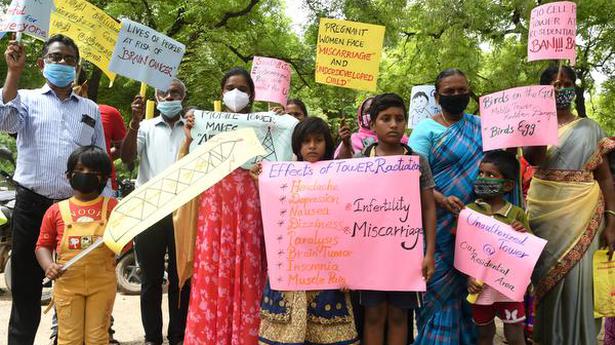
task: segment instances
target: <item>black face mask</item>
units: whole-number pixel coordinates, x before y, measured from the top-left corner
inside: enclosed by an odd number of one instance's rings
[[[70,179],[70,184],[73,189],[85,194],[89,194],[95,192],[101,193],[104,188],[105,184],[100,182],[97,174],[77,172],[74,172]]]
[[[452,115],[462,115],[467,106],[470,100],[470,93],[465,94],[451,95],[445,95],[439,94],[439,102],[442,108]]]

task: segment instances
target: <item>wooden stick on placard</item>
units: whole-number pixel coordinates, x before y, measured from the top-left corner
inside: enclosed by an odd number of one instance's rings
[[[76,77],[75,84],[73,85],[78,85],[79,79],[80,74],[82,69],[83,64],[83,60],[80,56],[78,64],[76,71],[76,74],[75,79]]]
[[[559,65],[557,75],[556,83],[559,87],[560,82],[561,84],[560,77],[562,70],[564,60],[562,59],[559,60]]]
[[[215,100],[214,103],[214,111],[217,112],[222,112],[222,102],[219,100]]]
[[[147,100],[146,103],[146,110],[145,114],[146,114],[145,118],[147,119],[151,119],[154,117],[155,101],[151,100]]]
[[[147,89],[148,87],[146,83],[142,82],[141,82],[139,94],[142,98],[145,98],[147,93]]]
[[[339,124],[338,133],[339,133],[339,130],[346,125],[346,116],[345,111],[342,115],[342,117]],[[339,134],[337,135],[339,136]]]
[[[67,261],[63,266],[62,264],[61,272],[65,272],[67,270],[74,264],[89,254],[96,249],[104,245],[103,237],[98,239],[91,245],[87,248],[82,251],[71,259]],[[44,285],[48,283],[51,280],[46,277],[45,277],[42,284]]]
[[[15,36],[15,40],[19,43],[21,42],[22,38],[23,32],[17,32]]]
[[[480,295],[480,293],[476,293],[478,294],[470,294],[468,295],[466,300],[471,304],[477,303],[476,302],[477,300]],[[482,286],[485,284],[481,281],[476,281]]]

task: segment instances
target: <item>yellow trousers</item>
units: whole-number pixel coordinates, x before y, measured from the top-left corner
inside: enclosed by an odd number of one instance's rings
[[[101,265],[94,265],[90,262],[79,266],[71,266],[56,282],[54,288],[54,298],[58,320],[58,345],[108,345],[109,338],[108,329],[110,325],[110,318],[115,298],[117,284],[113,264],[105,263]]]

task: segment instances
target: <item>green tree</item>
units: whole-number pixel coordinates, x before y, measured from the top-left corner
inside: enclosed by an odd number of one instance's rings
[[[379,90],[394,91],[408,96],[413,85],[433,82],[438,72],[447,67],[458,67],[468,73],[476,98],[483,94],[511,87],[537,83],[539,73],[549,62],[526,62],[526,54],[530,12],[534,7],[551,1],[521,0],[420,0],[411,2],[401,1],[355,0],[334,0],[328,1],[306,0],[315,17],[335,13],[347,19],[378,24],[386,26],[385,52],[380,75]],[[607,11],[609,0],[586,0],[578,3],[578,50],[577,69],[580,81],[578,111],[584,113],[585,96],[594,88],[591,72],[612,74],[615,60],[613,53],[615,45],[614,33],[615,13]]]
[[[536,84],[541,70],[551,62],[526,62],[530,12],[534,7],[550,1],[532,0],[304,0],[303,5],[310,11],[305,32],[301,36],[291,31],[290,20],[283,11],[284,0],[235,0],[223,1],[201,0],[92,0],[95,4],[115,18],[128,18],[145,24],[186,44],[187,50],[178,76],[185,81],[189,90],[188,104],[211,110],[213,101],[221,97],[219,83],[224,72],[235,65],[249,69],[253,56],[270,56],[288,61],[293,67],[291,96],[304,99],[311,113],[328,119],[335,132],[342,118],[353,118],[358,105],[369,93],[319,84],[314,81],[315,56],[319,17],[333,17],[387,26],[377,92],[396,92],[408,99],[412,86],[433,83],[436,75],[446,67],[457,67],[465,71],[471,81],[474,101],[469,109],[476,112],[478,96],[516,86]],[[598,90],[591,75],[598,73],[613,79],[615,68],[615,11],[609,11],[611,0],[578,0],[577,70],[579,75],[577,111],[594,117],[606,126],[611,117],[604,115],[613,96],[611,81]],[[90,82],[91,96],[99,102],[117,106],[127,118],[132,98],[138,92],[139,82],[119,77],[110,89],[106,77],[93,65],[86,63],[84,69]],[[41,43],[28,38],[28,68],[22,79],[21,87],[39,87],[43,81],[39,71],[34,67]],[[267,104],[257,102],[255,110],[266,110]],[[0,49],[6,48],[6,39],[0,42]],[[1,64],[0,76],[4,75],[6,66]],[[1,0],[0,4],[6,6],[10,1]]]

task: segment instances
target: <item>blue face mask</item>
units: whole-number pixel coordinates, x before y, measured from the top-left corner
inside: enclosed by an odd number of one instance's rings
[[[177,100],[173,101],[159,101],[157,105],[157,109],[162,115],[163,116],[168,119],[174,118],[176,116],[181,112],[183,108],[181,100]]]
[[[43,74],[47,81],[55,86],[63,88],[70,85],[75,79],[76,71],[75,67],[67,65],[62,64],[48,63],[50,64],[45,63],[43,71]]]

